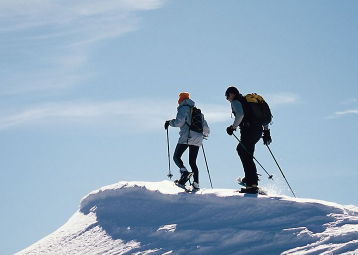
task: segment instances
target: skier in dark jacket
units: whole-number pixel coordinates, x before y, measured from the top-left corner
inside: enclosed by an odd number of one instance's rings
[[[178,184],[185,185],[187,178],[190,173],[185,166],[181,158],[186,149],[189,148],[189,164],[192,170],[194,180],[193,185],[193,189],[199,189],[199,173],[196,161],[199,149],[203,142],[203,138],[209,136],[210,130],[206,121],[203,114],[202,115],[203,133],[199,133],[191,130],[189,127],[191,123],[191,109],[195,106],[195,102],[189,98],[190,96],[188,92],[183,92],[179,94],[179,98],[178,103],[179,105],[177,109],[178,111],[175,119],[169,120],[165,122],[165,130],[170,126],[175,127],[180,127],[180,135],[179,140],[174,153],[173,159],[175,163],[180,169],[181,177]]]
[[[256,144],[260,139],[264,132],[263,140],[265,145],[271,143],[270,131],[267,126],[256,125],[249,122],[249,116],[244,115],[249,113],[245,112],[246,105],[246,100],[236,87],[232,86],[227,89],[225,94],[226,98],[231,104],[232,111],[235,117],[233,124],[227,127],[227,132],[230,136],[239,126],[240,130],[241,140],[237,147],[237,151],[242,163],[244,169],[245,175],[242,182],[246,183],[246,188],[241,189],[241,193],[245,193],[258,194],[258,178],[256,166],[253,158]]]

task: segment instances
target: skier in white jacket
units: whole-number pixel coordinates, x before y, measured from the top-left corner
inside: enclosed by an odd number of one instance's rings
[[[191,124],[191,109],[195,106],[195,102],[189,98],[191,96],[186,92],[181,92],[179,96],[177,112],[176,118],[165,122],[165,130],[169,126],[176,127],[180,127],[180,136],[173,156],[173,160],[180,169],[181,177],[179,181],[179,184],[183,185],[187,182],[189,173],[182,160],[181,161],[181,156],[189,146],[189,164],[191,168],[193,175],[194,180],[193,185],[193,189],[199,189],[199,173],[196,161],[199,149],[202,144],[204,137],[207,137],[209,135],[210,131],[209,127],[202,113],[202,120],[203,132],[199,133],[194,131],[189,128]]]

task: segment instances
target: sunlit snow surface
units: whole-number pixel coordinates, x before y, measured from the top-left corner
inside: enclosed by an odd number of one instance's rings
[[[42,254],[55,255],[95,255],[144,254],[286,254],[358,254],[358,208],[354,206],[344,206],[334,203],[309,199],[296,199],[284,196],[243,195],[232,189],[204,189],[194,194],[188,194],[168,180],[160,182],[122,182],[94,191],[82,199],[79,209],[64,226],[16,255],[38,255]]]

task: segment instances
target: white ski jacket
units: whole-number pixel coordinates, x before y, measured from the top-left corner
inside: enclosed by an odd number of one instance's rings
[[[203,133],[195,132],[189,129],[191,122],[191,108],[195,106],[195,102],[190,99],[187,99],[180,103],[177,109],[178,110],[176,118],[171,120],[169,123],[170,126],[175,127],[180,127],[179,137],[178,144],[186,144],[190,145],[201,146],[204,136],[206,137],[209,135],[210,131],[209,127],[202,113]]]

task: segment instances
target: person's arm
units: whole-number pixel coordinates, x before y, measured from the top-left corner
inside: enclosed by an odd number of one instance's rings
[[[185,124],[186,120],[185,112],[186,114],[185,108],[189,106],[181,106],[178,111],[175,119],[173,119],[169,122],[170,126],[175,127],[181,127]]]
[[[239,101],[235,100],[234,100],[231,105],[234,112],[235,118],[235,119],[232,125],[233,129],[236,130],[236,129],[240,124],[244,116],[244,113],[242,105]]]

